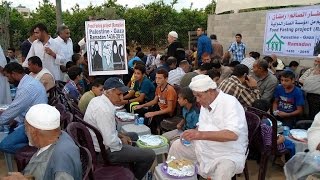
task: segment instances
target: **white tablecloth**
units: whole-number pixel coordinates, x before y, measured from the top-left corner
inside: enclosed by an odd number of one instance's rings
[[[299,152],[304,152],[307,148],[308,150],[308,144],[306,142],[298,141],[294,139],[289,136],[285,136],[285,138],[291,141],[295,144],[295,147],[296,153]]]
[[[134,132],[138,134],[138,136],[144,135],[151,134],[151,132],[150,128],[145,125],[139,125],[131,124],[127,124],[123,126],[122,126],[121,130],[123,133]]]

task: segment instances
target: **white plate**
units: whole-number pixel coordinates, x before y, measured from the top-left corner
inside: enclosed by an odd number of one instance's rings
[[[159,146],[162,142],[163,144],[163,140],[157,135],[141,135],[143,136],[139,136],[139,140],[144,143],[150,146]]]
[[[135,118],[134,114],[125,112],[116,112],[116,116],[122,120],[123,121],[131,121],[135,119]]]
[[[0,104],[0,111],[5,111],[9,106],[10,105],[4,104]]]
[[[299,129],[291,129],[290,131],[290,135],[291,134],[293,138],[300,140],[304,140],[307,139],[307,130]]]

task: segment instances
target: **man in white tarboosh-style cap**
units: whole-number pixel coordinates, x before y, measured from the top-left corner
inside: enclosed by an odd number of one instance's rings
[[[60,179],[71,180],[82,179],[82,165],[80,159],[80,154],[79,149],[69,135],[65,132],[60,130],[60,113],[56,108],[47,104],[37,104],[30,108],[26,115],[25,128],[29,140],[29,144],[38,148],[38,150],[33,156],[22,173],[18,172],[10,173],[10,176],[3,178],[6,179],[25,179],[26,176],[33,177],[38,180],[51,180]]]
[[[245,155],[248,143],[248,130],[244,110],[242,106],[235,97],[224,93],[218,89],[216,84],[208,75],[199,75],[193,78],[189,86],[191,89],[201,107],[198,125],[197,129],[187,130],[182,134],[181,138],[190,141],[192,145],[187,147],[182,144],[179,139],[172,144],[169,152],[168,157],[173,156],[177,158],[184,158],[192,160],[199,163],[199,173],[202,177],[217,180],[231,179],[234,175],[243,171],[246,159],[246,155]]]
[[[167,40],[169,44],[165,51],[165,55],[169,56],[168,57],[172,56],[176,58],[177,60],[177,64],[179,65],[181,61],[185,59],[185,50],[182,44],[178,39],[178,35],[176,31],[172,31],[168,33]]]

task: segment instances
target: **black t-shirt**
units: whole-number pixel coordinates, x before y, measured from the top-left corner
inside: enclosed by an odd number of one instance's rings
[[[177,65],[179,65],[180,61],[184,60],[185,58],[185,51],[183,46],[180,41],[175,41],[171,43],[168,47],[167,54],[168,56],[172,56],[176,58],[177,60]]]
[[[26,40],[22,43],[20,47],[21,51],[22,57],[27,57],[27,56],[32,44],[31,44],[29,40],[28,39]]]

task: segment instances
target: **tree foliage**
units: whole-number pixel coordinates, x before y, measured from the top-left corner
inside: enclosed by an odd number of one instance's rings
[[[154,46],[152,45],[161,46],[166,44],[168,31],[176,31],[179,35],[179,39],[185,44],[187,44],[188,36],[188,31],[192,31],[200,26],[206,28],[207,24],[207,16],[212,10],[212,5],[215,6],[215,4],[210,4],[204,9],[183,9],[180,11],[175,10],[174,7],[178,0],[173,0],[170,4],[166,4],[163,0],[159,0],[145,5],[145,4],[132,8],[118,4],[116,0],[106,0],[102,5],[96,6],[90,5],[84,9],[80,9],[78,3],[69,10],[63,12],[62,15],[63,23],[70,28],[73,41],[77,42],[84,37],[85,23],[90,15],[100,19],[126,19],[127,42],[134,42],[141,45]],[[35,24],[40,22],[46,25],[51,35],[54,37],[56,36],[56,15],[55,6],[47,0],[43,0],[38,6],[28,19],[24,19],[16,10],[8,5],[10,9],[10,25],[11,45],[18,47],[21,42],[28,37],[28,31]]]

